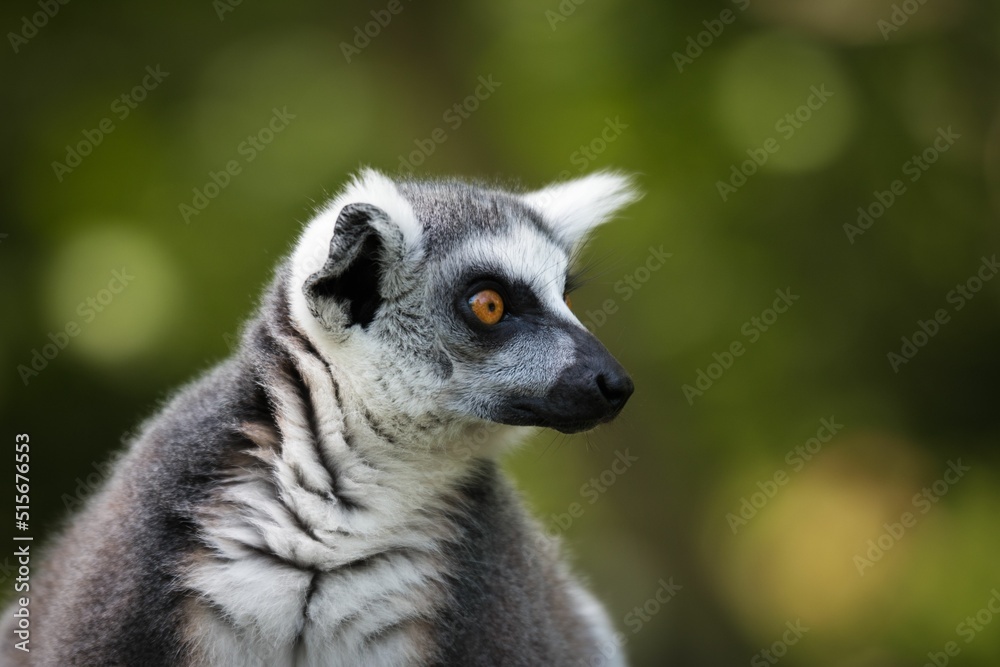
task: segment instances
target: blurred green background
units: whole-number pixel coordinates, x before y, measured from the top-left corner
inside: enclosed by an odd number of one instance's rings
[[[5,100],[0,135],[0,289],[5,323],[0,332],[0,406],[5,433],[32,435],[32,531],[48,536],[99,475],[100,464],[173,388],[227,355],[243,318],[311,212],[359,167],[518,180],[530,187],[608,166],[636,173],[645,198],[596,234],[588,254],[594,279],[574,297],[574,308],[634,375],[638,391],[619,421],[586,436],[559,438],[544,432],[509,459],[509,466],[549,530],[562,536],[610,610],[635,665],[804,665],[866,667],[927,664],[996,665],[1000,650],[1000,573],[999,404],[1000,280],[992,280],[1000,244],[1000,7],[995,3],[843,0],[722,2],[587,2],[429,3],[218,2],[58,4],[17,0],[0,9],[8,50],[0,60]],[[11,588],[10,556],[1,561],[5,595]]]

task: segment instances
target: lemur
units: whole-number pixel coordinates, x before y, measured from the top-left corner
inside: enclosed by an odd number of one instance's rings
[[[526,193],[456,180],[395,179],[365,168],[308,223],[289,258],[278,267],[255,316],[245,325],[236,354],[176,394],[117,460],[112,476],[49,549],[30,589],[31,652],[14,649],[10,609],[5,615],[3,665],[107,667],[457,665],[623,665],[605,609],[566,567],[555,542],[530,515],[497,466],[497,456],[537,426],[574,434],[618,416],[634,388],[628,373],[574,315],[567,302],[575,256],[589,231],[638,197],[628,177],[606,171]]]

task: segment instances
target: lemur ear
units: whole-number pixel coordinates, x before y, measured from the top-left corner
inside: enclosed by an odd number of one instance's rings
[[[370,324],[383,300],[382,288],[387,267],[401,257],[404,251],[403,234],[383,210],[370,204],[356,203],[343,206],[336,221],[327,259],[322,268],[305,279],[303,289],[311,313],[329,329],[350,327],[357,324],[363,328]]]
[[[562,242],[571,248],[578,246],[592,229],[610,219],[618,210],[639,199],[641,195],[636,189],[631,178],[620,173],[605,171],[568,181],[551,185],[543,189],[522,195],[523,200],[542,215],[546,223]]]

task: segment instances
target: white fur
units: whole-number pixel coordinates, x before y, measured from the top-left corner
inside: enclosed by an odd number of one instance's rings
[[[452,526],[442,518],[445,495],[466,467],[439,465],[440,454],[428,452],[402,460],[360,420],[342,410],[335,398],[331,378],[321,360],[299,352],[296,360],[313,399],[322,447],[340,472],[338,491],[360,498],[362,509],[347,509],[336,497],[317,495],[316,489],[332,489],[329,475],[320,461],[305,426],[304,406],[291,387],[274,387],[281,441],[280,458],[265,459],[259,469],[243,471],[228,483],[216,503],[202,516],[207,549],[191,563],[184,584],[201,596],[189,613],[188,639],[207,665],[420,665],[423,644],[422,623],[433,615],[442,597],[440,543],[452,535]],[[302,612],[312,575],[260,554],[262,550],[320,572],[304,618]],[[356,436],[349,449],[342,436],[347,425]],[[207,609],[208,602],[227,616],[225,623]],[[313,528],[315,538],[301,530],[302,523]],[[277,479],[277,494],[267,479]],[[349,565],[370,558],[365,564]]]
[[[367,168],[360,171],[350,183],[309,222],[301,235],[291,259],[292,274],[289,283],[292,287],[289,296],[293,317],[302,326],[313,341],[326,341],[333,345],[331,334],[310,314],[307,302],[301,288],[309,277],[323,267],[329,255],[331,241],[335,232],[335,224],[343,208],[350,204],[363,203],[375,206],[383,210],[402,234],[407,251],[413,251],[417,247],[422,230],[411,206],[390,178],[375,170]]]
[[[540,213],[556,234],[569,246],[575,246],[595,227],[607,221],[620,209],[640,198],[630,178],[620,173],[604,171],[550,186],[521,196],[525,202]]]
[[[614,627],[604,607],[594,596],[591,592],[579,585],[574,583],[569,590],[576,602],[575,606],[578,612],[589,621],[590,626],[596,635],[602,661],[593,658],[589,664],[605,667],[625,667],[626,664],[622,646],[616,638]]]
[[[475,263],[501,267],[504,277],[524,281],[547,307],[571,320],[575,320],[564,301],[564,282],[570,267],[566,249],[541,236],[536,229],[528,225],[518,225],[495,236],[473,236],[463,245],[453,251],[447,260],[448,264],[457,267]]]

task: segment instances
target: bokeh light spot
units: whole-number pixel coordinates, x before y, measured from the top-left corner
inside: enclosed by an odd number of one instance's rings
[[[91,226],[65,243],[56,254],[48,270],[45,301],[49,326],[53,336],[63,332],[71,336],[66,344],[68,353],[82,356],[97,364],[120,364],[152,352],[170,331],[170,323],[179,305],[180,280],[172,260],[145,234],[123,225]]]
[[[724,59],[719,69],[714,107],[719,124],[733,147],[738,150],[738,161],[754,158],[748,151],[760,156],[756,161],[762,167],[793,171],[817,169],[832,161],[845,146],[854,127],[855,105],[852,85],[834,58],[820,47],[780,33],[768,33],[743,40]]]

